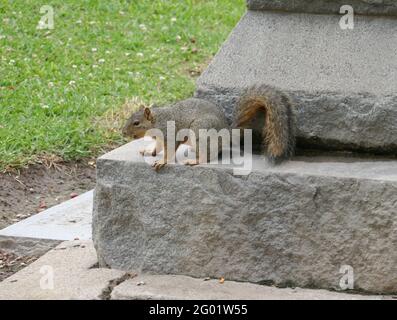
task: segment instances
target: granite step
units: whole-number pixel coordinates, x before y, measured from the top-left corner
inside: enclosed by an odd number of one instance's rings
[[[270,166],[260,156],[254,155],[252,161],[252,172],[244,176],[235,176],[232,165],[203,165],[192,168],[176,164],[168,166],[158,173],[149,165],[155,158],[142,159],[137,150],[148,142],[137,140],[99,158],[97,162],[97,183],[94,201],[93,224],[93,237],[100,265],[118,269],[157,274],[177,274],[195,277],[224,277],[231,280],[280,285],[332,289],[338,289],[342,265],[354,269],[354,289],[376,293],[397,293],[396,251],[397,241],[397,161],[378,161],[362,159],[326,159],[306,161],[302,158],[293,159],[275,167]]]

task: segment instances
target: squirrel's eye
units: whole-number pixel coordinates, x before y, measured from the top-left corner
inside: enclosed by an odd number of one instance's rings
[[[141,123],[137,120],[133,122],[134,127],[135,126],[137,126]]]

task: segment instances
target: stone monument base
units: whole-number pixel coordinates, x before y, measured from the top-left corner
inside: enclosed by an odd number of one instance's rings
[[[356,16],[354,30],[341,30],[339,23],[342,15],[328,14],[309,14],[285,12],[248,11],[238,24],[209,66],[197,81],[196,96],[213,102],[223,107],[230,121],[232,120],[233,107],[242,91],[252,85],[259,83],[275,86],[290,94],[296,104],[298,145],[302,147],[313,147],[328,150],[350,150],[383,154],[397,155],[397,92],[396,88],[397,70],[397,21],[395,17]],[[258,0],[251,3],[262,3],[268,7],[276,1],[264,1]],[[314,7],[315,1],[292,1],[294,4],[310,2],[310,7]],[[284,8],[291,1],[277,1]]]
[[[198,277],[225,277],[225,279],[278,285],[338,289],[341,277],[340,268],[347,264],[354,275],[354,289],[377,293],[397,293],[397,161],[343,160],[311,158],[310,163],[303,158],[286,162],[279,166],[269,168],[259,156],[254,157],[252,173],[246,176],[235,176],[230,166],[212,165],[193,167],[169,165],[157,174],[139,155],[138,150],[146,141],[138,140],[111,152],[98,159],[93,221],[93,238],[101,266],[155,274],[177,274]]]

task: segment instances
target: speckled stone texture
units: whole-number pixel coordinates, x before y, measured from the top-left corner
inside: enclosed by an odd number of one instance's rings
[[[370,152],[397,155],[397,59],[397,19],[381,17],[356,16],[354,30],[342,30],[339,26],[339,15],[325,15],[253,11],[249,11],[241,20],[209,66],[198,80],[197,85],[196,96],[217,103],[223,107],[227,116],[231,120],[235,103],[242,90],[254,84],[261,83],[277,87],[291,95],[296,104],[298,145],[303,147]]]
[[[224,277],[231,280],[268,283],[284,286],[327,288],[338,288],[341,275],[339,271],[343,264],[354,267],[355,289],[378,293],[397,293],[397,162],[363,162],[339,163],[331,161],[318,163],[313,162],[291,161],[277,167],[267,167],[262,159],[255,157],[253,172],[245,177],[234,176],[230,167],[212,166],[186,167],[172,164],[158,174],[138,156],[138,149],[143,141],[135,141],[102,157],[97,162],[97,179],[93,219],[93,237],[100,265],[119,269],[158,274],[179,274],[197,277]]]
[[[356,14],[375,15],[384,15],[397,16],[397,2],[394,0],[348,0],[350,1],[342,0],[247,0],[247,5],[250,10],[272,10],[311,13],[327,13],[340,14],[340,8],[344,5],[349,5],[353,7]]]

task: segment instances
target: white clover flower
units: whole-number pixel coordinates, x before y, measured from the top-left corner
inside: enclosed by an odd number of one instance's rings
[[[78,20],[77,19],[76,24],[82,24],[82,20]]]
[[[98,68],[98,65],[95,64],[91,66],[94,68]]]
[[[69,83],[69,85],[74,85],[77,83],[73,80],[72,79]]]
[[[49,109],[49,106],[47,105],[42,105],[41,108],[44,109]]]
[[[106,54],[110,54],[112,52],[108,50],[105,51]]]
[[[147,28],[144,24],[140,24],[139,27],[142,31],[146,31],[147,29]]]
[[[143,53],[139,52],[137,54],[138,57],[142,57],[145,55]]]
[[[11,65],[15,64],[15,60],[11,59],[9,62],[10,66]]]
[[[37,29],[45,29],[46,27],[46,23],[45,22],[40,20],[38,24]]]
[[[92,48],[91,51],[93,52],[97,52],[97,48]]]
[[[176,17],[172,17],[171,20],[171,22],[176,22],[177,20],[177,18]]]
[[[77,67],[78,66],[74,64],[73,63],[72,68],[76,69]]]
[[[105,61],[105,59],[100,59],[99,58],[98,63],[103,64]]]
[[[49,89],[50,88],[54,87],[54,83],[53,82],[49,82],[48,85]]]
[[[160,81],[164,81],[166,78],[163,76],[161,76],[159,77]]]

